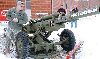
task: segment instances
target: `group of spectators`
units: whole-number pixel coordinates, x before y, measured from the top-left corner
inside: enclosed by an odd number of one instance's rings
[[[61,15],[63,14],[61,13],[66,14],[67,11],[64,7],[63,9],[63,5],[61,5],[61,6],[58,10],[57,12],[59,13],[58,20],[61,19],[61,16],[65,16],[66,15]],[[74,23],[75,25],[75,29],[77,26],[77,19],[73,19],[73,21],[71,21],[71,29],[73,26]],[[72,11],[69,12],[71,13],[77,13],[78,12],[78,8],[76,7],[75,6],[72,10]]]

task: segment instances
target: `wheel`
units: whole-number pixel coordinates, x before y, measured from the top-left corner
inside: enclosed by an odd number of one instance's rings
[[[64,29],[61,33],[60,35],[60,41],[63,41],[64,40],[66,41],[61,44],[61,46],[63,49],[64,50],[68,52],[71,51],[72,49],[74,49],[74,46],[75,46],[75,36],[74,36],[74,33],[70,30],[69,29]],[[66,38],[69,38],[67,40],[65,40]],[[65,39],[64,38],[65,38]]]
[[[18,57],[16,58],[22,58],[23,56],[22,55],[23,47],[23,43],[21,39],[19,37],[16,41],[16,50]]]
[[[24,59],[28,57],[29,55],[29,38],[28,38],[26,33],[24,32],[19,32],[16,37],[17,41],[16,39],[16,49],[18,56],[18,58]]]

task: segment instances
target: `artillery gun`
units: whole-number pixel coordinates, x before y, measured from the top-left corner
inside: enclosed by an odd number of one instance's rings
[[[60,37],[60,41],[58,42],[53,43],[52,41],[48,40],[48,38],[52,32],[59,29],[64,27],[64,23],[67,22],[69,22],[76,18],[77,19],[83,17],[84,17],[95,14],[100,13],[96,10],[98,9],[95,9],[91,10],[91,14],[90,12],[82,11],[84,12],[79,12],[75,14],[72,14],[67,16],[61,16],[61,18],[62,19],[58,20],[59,15],[58,14],[54,14],[47,16],[42,17],[40,20],[31,20],[30,19],[29,24],[23,26],[22,31],[18,33],[16,37],[17,41],[16,42],[17,52],[19,56],[19,58],[23,59],[27,58],[25,57],[27,53],[30,57],[31,57],[35,59],[51,58],[57,56],[60,52],[61,51],[57,51],[57,46],[55,45],[61,45],[61,46],[63,49],[64,50],[68,52],[72,50],[74,48],[75,42],[75,37],[72,31],[68,29],[64,29],[59,36]],[[29,45],[28,48],[25,46]],[[27,52],[28,50],[29,52],[29,53]],[[63,15],[63,13],[61,14]]]
[[[51,58],[55,57],[56,56],[61,52],[59,51],[57,51],[57,45],[61,45],[61,46],[63,49],[64,50],[68,52],[72,50],[74,48],[75,42],[75,38],[73,32],[68,29],[63,30],[61,34],[59,35],[60,39],[60,41],[58,42],[53,43],[52,41],[48,40],[48,38],[51,34],[52,32],[59,29],[64,27],[64,23],[68,20],[65,18],[64,19],[65,15],[64,17],[63,15],[61,20],[58,20],[58,14],[51,14],[53,15],[46,16],[44,17],[39,20],[31,20],[30,19],[29,24],[23,26],[22,31],[17,34],[16,39],[17,39],[16,44],[17,52],[19,56],[19,58],[23,59],[27,58],[25,57],[27,53],[30,57],[31,57],[35,59]],[[28,47],[27,49],[27,45],[29,45]],[[27,52],[28,51],[30,52]]]

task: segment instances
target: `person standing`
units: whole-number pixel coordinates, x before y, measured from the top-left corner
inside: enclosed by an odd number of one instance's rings
[[[8,33],[7,32],[9,39],[7,39],[7,44],[6,48],[9,52],[10,48],[10,46],[12,42],[11,41],[15,42],[12,44],[15,44],[16,40],[15,35],[16,37],[17,33],[21,31],[24,23],[25,25],[28,21],[28,18],[26,12],[25,14],[24,7],[25,7],[23,2],[19,1],[18,1],[16,5],[16,7],[14,7],[8,10],[7,14],[6,15],[8,22],[9,20],[8,25],[8,31],[7,29]]]
[[[75,28],[77,28],[77,19],[74,18],[71,22],[71,28],[73,28],[73,24],[75,24]],[[72,9],[72,14],[75,13],[79,12],[78,11],[78,8],[76,7],[74,7],[73,11]]]
[[[61,5],[59,9],[56,11],[59,13],[58,20],[62,19],[62,16],[65,16],[66,12],[66,11],[63,7],[63,5]]]

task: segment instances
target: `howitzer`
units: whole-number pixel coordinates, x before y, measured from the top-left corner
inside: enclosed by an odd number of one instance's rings
[[[29,54],[29,56],[35,59],[47,58],[51,58],[54,57],[60,53],[61,52],[57,51],[57,46],[55,45],[61,45],[61,46],[63,49],[64,50],[68,52],[72,50],[74,48],[75,42],[75,37],[72,31],[68,29],[64,29],[59,36],[60,38],[59,40],[61,41],[54,43],[52,41],[48,40],[49,35],[50,37],[51,32],[52,32],[61,28],[64,28],[64,23],[67,22],[74,21],[72,20],[76,18],[76,20],[79,18],[91,15],[97,14],[99,13],[97,9],[93,9],[93,11],[85,13],[86,11],[75,13],[77,14],[72,14],[65,16],[63,16],[63,12],[60,17],[61,18],[59,21],[58,17],[59,19],[59,14],[57,13],[58,14],[54,14],[47,16],[42,17],[40,20],[33,20],[31,19],[27,25],[23,26],[22,31],[18,33],[17,37],[16,35],[17,43],[16,41],[17,50],[19,57],[20,58],[24,59],[27,57],[25,57],[28,52],[27,53],[23,53],[29,50],[30,51]],[[29,45],[29,47],[28,49],[27,47],[28,50],[25,50],[27,45]],[[29,40],[29,44],[28,43]]]
[[[21,53],[18,53],[20,59],[21,58],[25,58],[23,59],[27,58],[23,56],[25,56],[24,54],[26,53],[23,53],[23,51],[26,45],[25,46],[26,42],[28,46],[28,40],[29,42],[29,49],[28,47],[30,54],[29,52],[30,57],[32,57],[36,59],[49,58],[51,58],[57,56],[60,52],[61,51],[57,51],[57,46],[55,45],[61,45],[62,48],[68,52],[73,49],[75,41],[74,35],[70,33],[72,33],[70,30],[66,29],[59,35],[60,39],[60,42],[53,43],[52,41],[48,40],[48,38],[51,34],[52,32],[59,29],[64,27],[64,23],[67,21],[66,18],[65,19],[63,15],[59,21],[58,19],[59,15],[58,14],[54,14],[52,15],[43,17],[39,20],[31,20],[30,19],[29,24],[23,26],[22,31],[18,33],[17,37],[16,35],[17,43],[16,41],[17,48],[17,52],[19,52]],[[68,48],[71,47],[70,49]],[[72,47],[71,45],[72,43]]]
[[[46,16],[44,17],[39,20],[30,20],[29,23],[30,23],[29,26],[34,26],[31,28],[35,29],[39,29],[40,30],[39,28],[43,29],[41,30],[50,31],[54,31],[60,29],[58,28],[63,28],[64,26],[64,22],[65,24],[67,20],[65,19],[67,18],[62,18],[66,16],[64,16],[63,15],[61,20],[58,20],[58,14],[53,14],[49,16]]]

